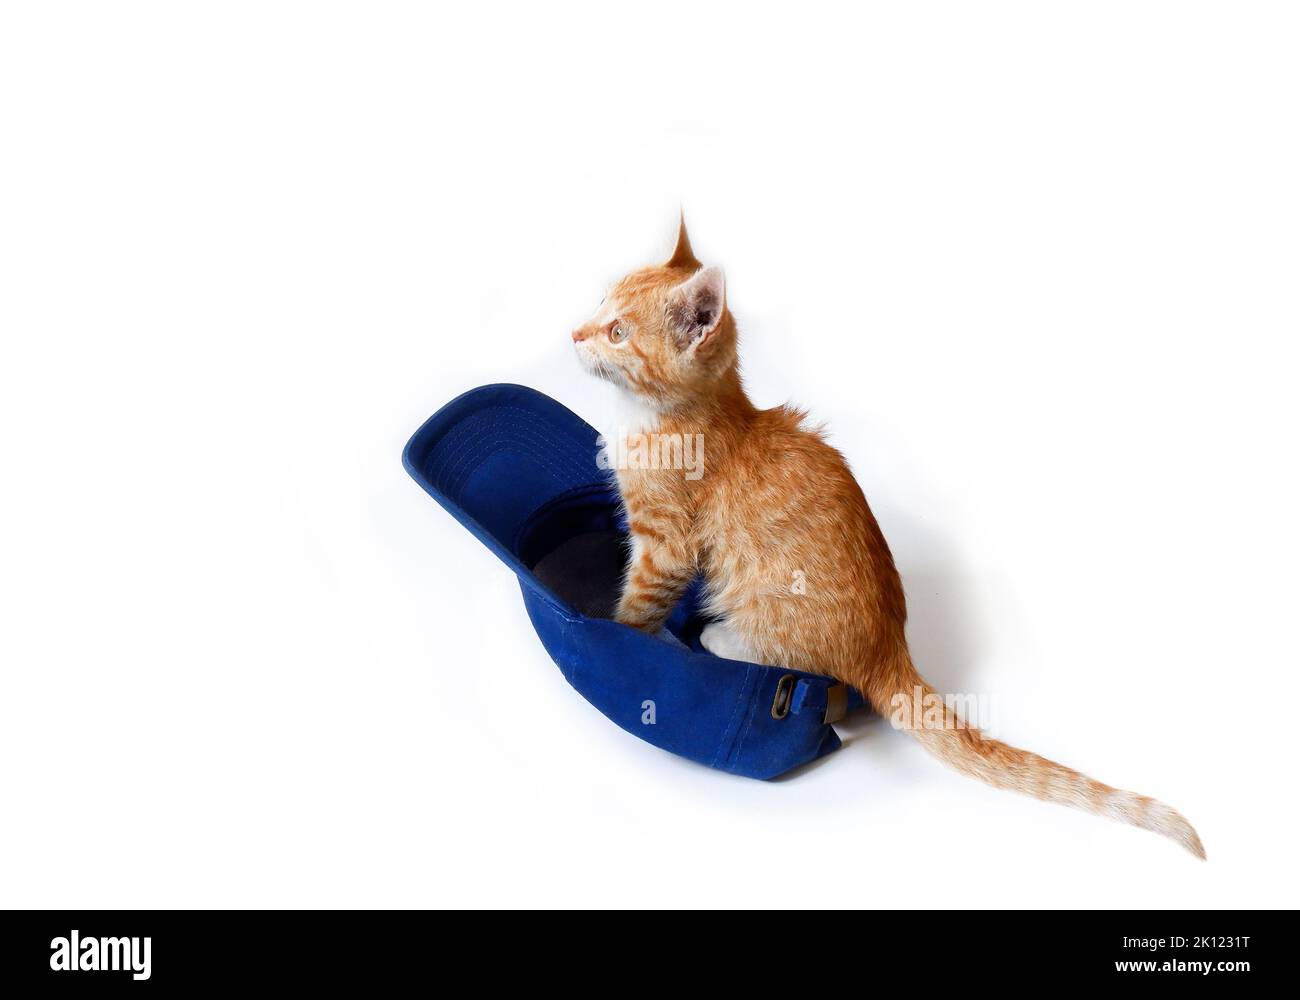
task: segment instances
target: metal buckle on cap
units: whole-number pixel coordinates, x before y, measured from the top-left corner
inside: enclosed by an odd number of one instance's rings
[[[771,709],[771,715],[773,719],[779,720],[783,719],[789,714],[792,696],[796,679],[793,674],[786,674],[779,679]]]
[[[828,725],[841,720],[848,715],[848,699],[849,687],[844,684],[835,684],[828,688],[826,694],[826,709],[823,719],[823,723]]]

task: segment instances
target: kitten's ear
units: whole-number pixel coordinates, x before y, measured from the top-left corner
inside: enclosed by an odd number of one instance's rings
[[[700,270],[693,276],[672,290],[668,298],[667,316],[669,325],[679,348],[683,350],[705,340],[719,328],[725,309],[725,288],[723,274],[720,268],[708,267]]]
[[[672,254],[663,266],[668,267],[685,267],[698,268],[701,264],[695,257],[692,250],[686,228],[683,213],[679,219],[679,228],[675,248]]]

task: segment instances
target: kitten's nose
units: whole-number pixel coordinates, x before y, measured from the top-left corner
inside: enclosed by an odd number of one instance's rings
[[[591,332],[586,326],[574,329],[571,336],[574,343],[577,343],[588,338]]]

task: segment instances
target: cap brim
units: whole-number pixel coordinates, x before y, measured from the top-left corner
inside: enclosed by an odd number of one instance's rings
[[[512,384],[494,384],[473,389],[451,401],[426,421],[407,443],[402,462],[411,476],[461,523],[518,573],[529,573],[521,552],[527,525],[538,512],[559,499],[587,490],[610,490],[612,477],[597,464],[599,451],[598,432],[562,404],[530,388]]]

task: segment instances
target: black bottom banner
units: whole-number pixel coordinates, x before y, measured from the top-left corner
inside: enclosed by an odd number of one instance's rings
[[[531,966],[544,976],[564,970],[566,981],[583,968],[604,980],[622,966],[631,978],[713,968],[770,983],[795,977],[826,979],[839,970],[900,978],[916,987],[1125,984],[1142,989],[1157,983],[1237,989],[1290,966],[1282,957],[1283,921],[1290,923],[1290,913],[999,911],[783,913],[636,914],[604,916],[597,932],[585,914],[548,915],[543,925],[530,912],[511,915],[513,929],[475,913],[328,911],[7,911],[0,941],[0,989],[19,997],[9,987],[149,990],[197,986],[283,985],[367,989],[443,981],[448,971],[522,975]],[[569,920],[586,924],[578,935],[556,933]],[[757,951],[743,944],[755,930],[765,943]]]

